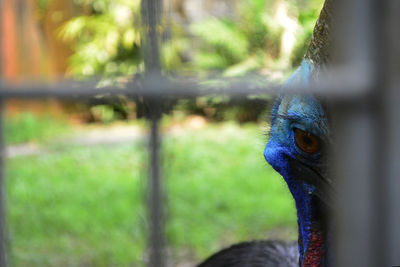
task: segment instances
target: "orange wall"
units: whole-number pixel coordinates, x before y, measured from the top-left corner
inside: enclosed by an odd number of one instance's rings
[[[50,80],[64,76],[67,68],[68,59],[71,54],[70,46],[63,42],[58,38],[57,33],[59,27],[74,15],[79,12],[73,4],[73,1],[57,0],[51,0],[46,10],[39,11],[36,0],[27,0],[21,1],[7,0],[3,0],[3,5],[0,16],[1,30],[0,42],[1,41],[0,49],[2,64],[3,77],[7,80],[12,81],[29,80]],[[41,113],[45,110],[51,112],[59,109],[61,105],[55,101],[37,101],[22,101],[12,100],[7,102],[6,109],[12,113],[24,110],[30,110]],[[21,6],[16,6],[19,2]]]

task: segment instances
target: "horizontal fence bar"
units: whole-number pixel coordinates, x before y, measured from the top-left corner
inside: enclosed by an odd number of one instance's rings
[[[343,99],[343,98],[350,99],[361,97],[369,93],[371,87],[368,78],[359,75],[353,71],[342,71],[340,75],[327,75],[316,82],[307,86],[292,86],[283,90],[280,85],[268,83],[264,77],[257,76],[234,79],[220,79],[196,81],[187,81],[183,78],[172,81],[160,76],[149,75],[138,81],[112,86],[101,87],[97,86],[96,82],[81,82],[71,81],[61,82],[56,84],[52,83],[18,83],[0,82],[0,97],[5,98],[89,98],[104,95],[112,96],[123,95],[133,97],[142,97],[157,98],[161,97],[184,98],[190,98],[208,95],[224,95],[244,97],[251,95],[273,95],[281,93],[297,94],[300,93],[311,93],[320,96]]]

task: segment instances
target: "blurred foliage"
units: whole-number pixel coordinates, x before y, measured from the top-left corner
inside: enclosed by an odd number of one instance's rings
[[[141,37],[140,28],[140,0],[75,0],[76,4],[80,5],[86,14],[74,18],[69,21],[60,29],[59,34],[64,40],[72,42],[74,53],[70,59],[70,72],[77,77],[85,76],[101,75],[106,76],[121,76],[132,75],[138,71],[143,65],[140,48]]]
[[[180,20],[168,13],[164,17],[163,23],[160,28],[161,40],[161,59],[165,73],[209,77],[217,72],[225,77],[235,77],[253,72],[266,76],[266,82],[283,80],[295,66],[299,65],[309,42],[315,22],[324,0],[247,0],[232,2],[233,15],[216,17],[210,15],[201,21]],[[60,37],[71,43],[74,52],[69,61],[70,73],[77,77],[101,76],[107,80],[119,81],[115,77],[131,77],[143,70],[142,45],[143,34],[140,25],[140,0],[75,0],[85,14],[69,20],[59,31]],[[228,112],[214,112],[215,116],[207,116],[216,120],[231,118],[241,121],[246,117],[254,121],[262,112],[256,111],[251,115],[241,116],[241,109],[245,113],[251,112],[253,105],[247,108],[243,106],[230,112],[227,103],[215,104],[216,100],[211,98],[205,102],[212,104],[204,108],[209,109],[223,107]],[[110,109],[105,106],[90,109],[93,118],[101,117],[100,121],[110,121],[120,118],[116,109],[121,110],[121,104],[111,105]],[[205,107],[197,106],[198,99],[180,107],[192,113],[196,113]],[[47,0],[41,0],[44,4]]]
[[[221,18],[213,17],[190,24],[188,32],[183,30],[176,25],[171,29],[172,33],[170,40],[163,45],[163,51],[165,67],[171,71],[190,69],[194,73],[208,72],[214,70],[222,71],[224,76],[240,76],[251,71],[274,70],[284,70],[288,71],[299,64],[304,54],[310,40],[314,25],[323,2],[322,0],[295,1],[291,0],[250,0],[246,1],[238,1],[235,5],[234,16]],[[291,46],[288,59],[282,50],[284,34],[292,35],[296,41]],[[187,38],[192,35],[196,38]]]
[[[162,29],[165,36],[161,47],[164,67],[166,71],[181,71],[190,70],[195,73],[213,70],[223,70],[224,76],[238,76],[253,70],[259,70],[265,68],[297,66],[304,53],[310,38],[314,24],[324,0],[249,0],[233,2],[235,14],[229,17],[210,17],[201,21],[189,22],[188,28],[181,22],[166,15]],[[75,0],[76,4],[80,6],[85,14],[74,18],[67,22],[59,31],[61,38],[72,42],[74,53],[70,59],[70,70],[73,75],[82,76],[102,75],[107,76],[125,76],[134,74],[143,69],[143,61],[141,55],[140,0]],[[290,62],[282,62],[282,36],[289,26],[297,41],[291,53]],[[41,5],[45,5],[46,0],[40,0]]]
[[[203,116],[209,120],[217,122],[228,121],[236,121],[240,123],[253,122],[262,122],[266,120],[268,112],[267,110],[270,110],[270,105],[272,102],[269,98],[265,99],[256,98],[245,101],[239,98],[232,98],[217,96],[203,96],[205,97],[200,97],[194,100],[189,100],[185,99],[178,101],[174,109],[180,111],[179,113],[185,115],[194,114]]]
[[[279,50],[281,29],[273,24],[271,20],[265,12],[268,0],[251,0],[241,2],[238,9],[238,19],[224,19],[222,20],[214,18],[201,22],[193,24],[191,28],[194,34],[203,40],[204,42],[199,51],[194,57],[195,66],[203,70],[212,69],[223,69],[226,76],[235,76],[246,73],[251,70],[258,69],[264,66],[267,56],[276,58]]]

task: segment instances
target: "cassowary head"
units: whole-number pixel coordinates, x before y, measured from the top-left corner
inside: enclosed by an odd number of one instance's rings
[[[270,137],[263,154],[269,164],[283,176],[295,201],[298,215],[299,233],[299,243],[300,261],[307,260],[308,250],[312,250],[314,245],[313,256],[318,256],[320,260],[325,257],[325,247],[327,228],[327,211],[331,203],[331,192],[329,192],[331,185],[328,175],[327,164],[327,150],[331,143],[328,117],[321,101],[312,95],[303,95],[283,94],[278,97],[272,111]],[[289,86],[293,83],[307,85],[312,77],[314,65],[305,59],[301,66],[294,74],[285,86]]]
[[[285,94],[283,89],[282,94],[277,97],[271,115],[271,122],[270,137],[264,151],[265,158],[270,165],[283,176],[295,201],[298,217],[300,266],[318,266],[329,261],[330,257],[329,247],[331,227],[328,217],[333,195],[332,183],[328,175],[327,162],[327,152],[332,142],[330,127],[327,110],[322,100],[310,94]],[[284,89],[292,86],[307,87],[310,83],[319,78],[319,73],[330,61],[330,36],[329,31],[331,24],[331,0],[327,0],[315,28],[313,37],[305,58],[299,68],[284,85]]]
[[[276,100],[271,115],[271,121],[270,138],[264,152],[265,159],[283,176],[296,200],[305,192],[308,195],[313,195],[317,197],[326,205],[330,205],[326,190],[330,187],[330,182],[327,177],[326,163],[327,159],[327,149],[331,142],[328,119],[324,106],[321,100],[310,94],[306,95],[281,94]],[[301,66],[293,75],[284,87],[290,86],[292,83],[307,85],[312,76],[313,66],[309,61],[304,60]]]

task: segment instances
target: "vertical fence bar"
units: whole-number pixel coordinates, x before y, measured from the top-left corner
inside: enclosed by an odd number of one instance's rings
[[[376,39],[378,35],[380,11],[375,9],[376,0],[337,0],[338,16],[338,27],[335,32],[337,34],[335,38],[336,42],[339,62],[339,67],[351,73],[356,73],[369,83],[369,94],[353,102],[347,101],[340,103],[335,111],[338,119],[336,126],[338,143],[337,174],[339,189],[343,194],[339,199],[338,233],[337,246],[338,258],[335,266],[367,267],[378,266],[382,258],[382,250],[379,246],[381,242],[378,233],[377,222],[384,211],[380,209],[381,203],[380,194],[382,187],[377,182],[379,177],[381,148],[378,140],[381,136],[380,129],[380,114],[376,112],[379,105],[379,98],[377,98],[378,73],[376,69],[378,66],[377,57],[379,53]]]
[[[370,230],[374,227],[372,222],[373,212],[373,180],[375,177],[375,155],[376,125],[373,118],[371,117],[372,113],[365,104],[360,103],[355,105],[362,105],[354,108],[353,103],[345,103],[340,106],[340,111],[336,109],[336,114],[339,118],[339,122],[334,125],[338,127],[337,142],[339,149],[337,153],[336,165],[337,176],[339,183],[339,190],[342,194],[338,204],[339,208],[338,221],[339,223],[337,245],[336,249],[339,254],[338,260],[336,266],[366,267],[375,266],[374,261],[375,256],[374,251],[373,234]]]
[[[384,63],[388,66],[385,73],[387,84],[386,94],[384,95],[383,104],[385,112],[386,123],[385,127],[386,131],[385,139],[386,143],[385,165],[387,177],[385,197],[386,195],[387,206],[385,207],[388,211],[386,234],[388,251],[389,266],[399,266],[400,264],[400,165],[399,163],[400,159],[400,94],[400,36],[398,33],[398,27],[400,24],[400,1],[396,0],[384,0],[385,4],[386,23],[382,35],[384,41],[383,50]]]
[[[158,32],[160,29],[160,20],[162,5],[162,0],[142,0],[141,4],[142,16],[142,26],[144,30],[145,36],[144,55],[144,59],[146,71],[155,74],[160,74],[161,72],[160,62],[159,43],[158,44],[159,39]]]
[[[164,218],[162,201],[163,197],[162,179],[160,163],[160,149],[161,137],[159,131],[159,125],[160,115],[159,102],[152,99],[148,101],[145,99],[149,114],[148,115],[151,124],[150,135],[150,141],[149,145],[150,155],[148,190],[148,205],[149,221],[150,225],[149,230],[149,247],[150,251],[149,264],[150,267],[161,267],[165,266],[164,249]],[[156,75],[159,77],[161,73],[158,30],[160,30],[160,20],[162,5],[162,0],[142,0],[141,4],[142,14],[142,25],[145,35],[144,51],[145,75]]]
[[[160,117],[156,113],[151,115],[150,120],[151,125],[150,128],[150,144],[149,142],[150,160],[149,173],[150,175],[148,183],[149,204],[150,226],[150,245],[150,250],[149,267],[161,267],[165,266],[164,259],[164,249],[163,216],[163,211],[162,200],[163,198],[162,181],[160,165],[160,139],[159,121]]]
[[[3,111],[4,105],[3,99],[0,98],[0,267],[4,267],[7,266],[7,240],[6,223],[5,200],[5,192],[4,169],[4,150],[3,129],[4,131],[3,122]],[[3,58],[3,25],[1,20],[3,15],[3,0],[0,0],[0,90],[2,90],[2,83],[4,63]]]
[[[335,0],[335,23],[337,27],[333,29],[334,39],[334,44],[335,60],[341,65],[338,65],[346,71],[351,71],[363,74],[368,79],[368,74],[373,76],[376,47],[376,40],[374,40],[376,34],[375,30],[377,27],[375,23],[378,16],[374,11],[374,0]]]

